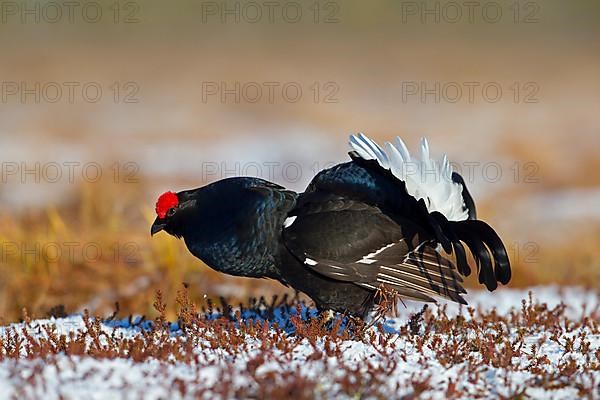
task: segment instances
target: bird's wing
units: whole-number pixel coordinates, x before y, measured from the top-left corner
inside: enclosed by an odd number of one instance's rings
[[[330,279],[354,283],[365,288],[376,290],[382,284],[397,291],[402,297],[422,301],[433,301],[432,296],[440,296],[461,303],[466,303],[460,294],[465,292],[460,283],[462,279],[456,272],[452,263],[440,255],[429,242],[423,242],[419,235],[418,230],[408,222],[401,226],[384,214],[377,208],[358,201],[345,199],[338,196],[313,193],[302,195],[313,197],[313,201],[304,199],[301,208],[292,211],[283,231],[284,243],[291,253],[307,267]]]

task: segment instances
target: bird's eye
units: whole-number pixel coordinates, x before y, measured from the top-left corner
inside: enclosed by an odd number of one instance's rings
[[[167,216],[169,217],[173,216],[175,212],[175,208],[173,207],[174,208],[170,208],[167,212]]]

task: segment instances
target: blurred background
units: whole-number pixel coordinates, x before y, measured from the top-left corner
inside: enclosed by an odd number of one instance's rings
[[[353,1],[111,1],[56,1],[1,2],[0,22],[0,165],[0,314],[4,321],[18,320],[24,307],[35,317],[85,309],[104,315],[111,312],[118,301],[122,312],[151,315],[155,291],[161,289],[173,313],[176,294],[186,282],[194,299],[223,296],[244,302],[250,296],[291,293],[278,284],[224,276],[214,272],[189,254],[182,242],[164,234],[149,238],[155,200],[163,191],[197,187],[228,176],[254,175],[300,191],[319,170],[347,159],[347,134],[362,131],[381,143],[399,135],[415,150],[422,135],[428,137],[433,155],[447,154],[467,182],[478,204],[480,218],[494,226],[508,247],[515,270],[511,287],[551,284],[600,287],[600,78],[600,4],[596,1]]]

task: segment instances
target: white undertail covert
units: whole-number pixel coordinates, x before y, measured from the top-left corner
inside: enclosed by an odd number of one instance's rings
[[[444,215],[448,220],[459,221],[468,219],[468,211],[463,199],[462,192],[463,188],[461,184],[452,181],[452,167],[445,154],[439,162],[430,157],[429,145],[426,138],[422,138],[420,148],[421,158],[411,156],[405,144],[400,138],[396,137],[395,144],[386,141],[383,149],[375,142],[362,133],[356,135],[350,135],[349,143],[351,148],[362,158],[366,160],[376,160],[381,167],[390,171],[395,177],[404,182],[408,193],[418,200],[423,198],[429,212],[437,211]]]

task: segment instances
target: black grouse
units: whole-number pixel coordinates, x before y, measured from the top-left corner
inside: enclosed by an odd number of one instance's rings
[[[427,140],[421,139],[421,159],[411,156],[400,138],[382,148],[363,134],[350,136],[350,161],[322,171],[316,175],[304,193],[297,193],[263,179],[244,177],[224,179],[200,188],[161,195],[156,205],[157,217],[151,228],[152,235],[162,230],[184,240],[190,252],[215,270],[231,275],[274,279],[307,294],[321,310],[333,310],[364,318],[379,300],[378,291],[384,288],[395,291],[401,298],[420,301],[432,301],[437,296],[465,304],[461,275],[468,276],[473,266],[477,268],[479,281],[491,291],[497,288],[498,283],[507,284],[512,276],[508,256],[500,237],[488,224],[476,218],[475,205],[462,177],[454,172],[446,156],[439,162],[430,158]],[[475,266],[468,264],[466,247],[471,252]]]

